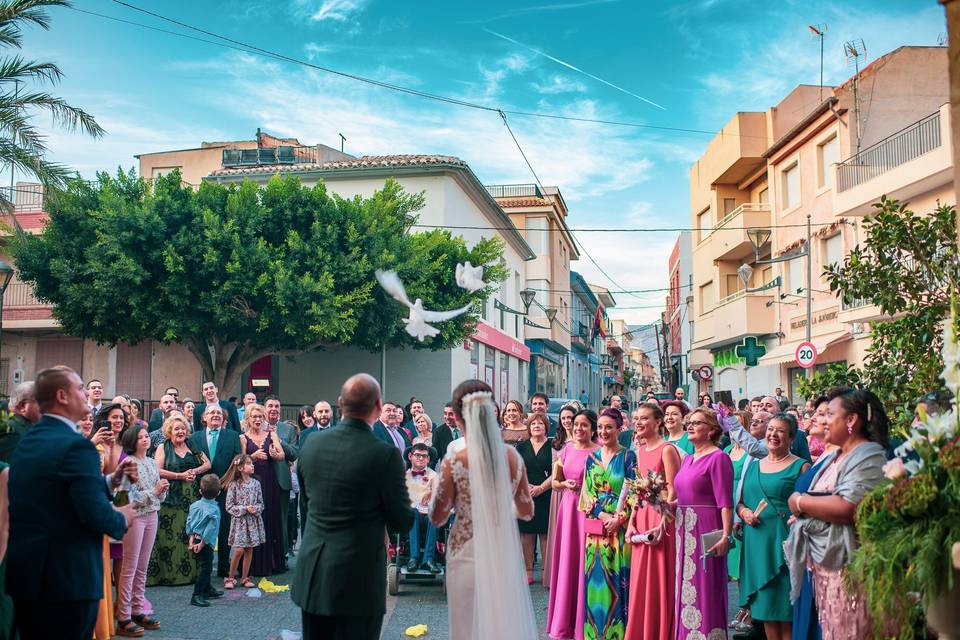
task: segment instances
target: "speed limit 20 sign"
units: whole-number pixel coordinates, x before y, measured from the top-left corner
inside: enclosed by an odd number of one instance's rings
[[[813,367],[816,361],[818,354],[816,346],[812,343],[808,341],[804,341],[798,345],[795,354],[795,358],[797,363],[800,367],[807,368]]]

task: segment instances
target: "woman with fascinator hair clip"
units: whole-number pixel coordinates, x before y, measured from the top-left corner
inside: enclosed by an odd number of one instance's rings
[[[449,449],[440,466],[438,486],[430,507],[429,516],[436,527],[444,526],[453,510],[457,515],[447,543],[447,587],[451,639],[508,638],[520,640],[535,640],[538,636],[529,590],[527,586],[516,519],[531,520],[534,510],[523,462],[514,448],[503,443],[493,404],[491,387],[479,380],[467,380],[453,391],[452,406],[458,428],[465,433],[466,446],[458,451]]]

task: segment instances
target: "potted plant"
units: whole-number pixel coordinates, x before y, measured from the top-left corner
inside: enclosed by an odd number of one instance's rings
[[[937,415],[922,414],[910,428],[908,440],[894,451],[896,456],[884,468],[887,480],[866,495],[857,510],[856,527],[860,545],[846,578],[864,586],[870,610],[875,620],[876,637],[923,638],[926,630],[925,613],[928,622],[939,629],[942,638],[956,637],[960,616],[960,575],[954,565],[955,547],[960,541],[960,412],[956,401],[960,390],[960,323],[955,296],[951,305],[951,317],[944,325],[943,356],[945,367],[941,377],[953,395],[952,408]]]

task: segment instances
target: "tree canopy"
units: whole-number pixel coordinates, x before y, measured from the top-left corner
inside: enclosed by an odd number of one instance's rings
[[[858,299],[877,306],[890,318],[871,323],[872,342],[867,352],[862,369],[834,367],[804,385],[801,389],[811,396],[836,384],[864,384],[879,396],[901,428],[909,426],[914,406],[920,396],[941,386],[939,375],[943,368],[941,323],[949,316],[951,294],[960,288],[960,263],[958,259],[956,213],[954,206],[940,205],[930,214],[919,214],[909,209],[906,203],[884,197],[875,206],[875,212],[864,219],[865,240],[851,251],[842,264],[829,265],[824,269],[831,288],[848,304]]]
[[[21,279],[33,284],[38,298],[49,302],[65,333],[107,344],[152,340],[185,344],[201,365],[204,378],[230,389],[250,363],[269,354],[294,354],[340,343],[374,351],[382,346],[445,349],[464,341],[474,330],[476,317],[470,314],[439,324],[441,334],[420,345],[404,332],[401,320],[408,310],[387,297],[374,280],[374,269],[396,269],[412,298],[421,297],[426,309],[445,310],[483,301],[508,274],[501,262],[503,243],[498,237],[481,240],[472,248],[448,231],[409,232],[424,201],[423,194],[408,194],[392,179],[369,198],[342,199],[321,184],[304,188],[296,178],[273,177],[265,186],[249,182],[229,186],[205,182],[196,190],[182,184],[178,171],[158,179],[152,185],[132,173],[100,174],[95,184],[74,179],[66,191],[50,200],[50,220],[40,235],[19,234],[14,243],[14,256]],[[455,285],[455,264],[466,261],[487,266],[484,277],[489,286],[471,294]]]

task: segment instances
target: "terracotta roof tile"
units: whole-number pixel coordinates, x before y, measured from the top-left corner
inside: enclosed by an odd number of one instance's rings
[[[439,155],[386,155],[384,156],[364,156],[351,160],[330,161],[321,163],[307,163],[286,165],[276,164],[222,168],[215,170],[210,174],[215,176],[236,175],[250,175],[281,172],[288,173],[305,172],[323,170],[408,167],[439,165],[450,165],[467,168],[466,163],[456,157]]]
[[[502,208],[515,208],[541,206],[551,206],[551,202],[545,198],[531,197],[501,198],[497,197],[495,199]]]

